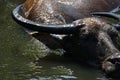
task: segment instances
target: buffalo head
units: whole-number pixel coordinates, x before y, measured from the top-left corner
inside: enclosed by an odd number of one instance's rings
[[[83,60],[89,63],[96,62],[94,63],[100,64],[102,68],[108,75],[116,76],[116,72],[119,73],[120,73],[120,52],[116,47],[117,44],[115,43],[116,39],[118,36],[118,32],[116,28],[109,24],[109,22],[107,22],[102,19],[95,17],[89,17],[91,18],[86,18],[79,20],[75,21],[76,24],[80,23],[84,23],[86,25],[82,27],[80,27],[78,32],[74,34],[69,38],[65,39],[64,45],[66,43],[64,46],[66,51],[71,53],[68,53],[69,56],[69,54],[76,57],[77,55],[77,59]],[[114,74],[115,72],[115,75]]]

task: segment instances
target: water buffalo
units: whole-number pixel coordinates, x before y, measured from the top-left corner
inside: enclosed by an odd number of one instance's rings
[[[56,49],[60,48],[64,50],[66,54],[76,58],[76,59],[81,60],[85,62],[93,62],[97,64],[109,75],[111,75],[115,77],[119,77],[120,69],[120,52],[115,46],[117,45],[115,41],[118,36],[118,32],[119,26],[115,26],[107,19],[103,17],[97,16],[92,16],[91,12],[94,15],[100,15],[108,17],[111,17],[117,20],[119,20],[120,19],[119,15],[115,14],[119,9],[120,1],[120,0],[26,0],[26,2],[13,10],[13,14],[12,15],[15,21],[19,24],[28,29],[28,33],[31,34],[38,39],[48,46],[48,47],[52,49]],[[20,8],[24,16],[24,17],[19,14],[19,13]]]

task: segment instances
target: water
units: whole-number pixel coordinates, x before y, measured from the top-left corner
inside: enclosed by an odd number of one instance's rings
[[[41,43],[30,36],[26,33],[24,32],[23,28],[14,22],[12,18],[11,17],[11,11],[19,4],[25,1],[23,0],[0,0],[0,80],[106,80],[99,70],[83,66],[80,65],[80,64],[65,57],[53,54],[55,52],[48,52],[51,50],[45,49],[47,48],[43,45],[41,48],[42,43]],[[37,62],[34,61],[39,57],[42,58]]]

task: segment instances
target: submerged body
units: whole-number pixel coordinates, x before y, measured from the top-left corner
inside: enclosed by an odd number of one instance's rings
[[[51,24],[61,24],[70,23],[78,19],[85,18],[85,17],[89,17],[92,15],[89,13],[100,11],[109,11],[113,9],[119,5],[120,4],[120,0],[96,0],[98,1],[92,0],[26,0],[26,1],[23,5],[23,9],[25,14],[27,18],[40,23]]]
[[[91,15],[92,12],[109,11],[111,11],[119,5],[120,5],[120,0],[94,0],[26,0],[26,1],[23,5],[22,9],[25,16],[28,19],[40,24],[48,24],[48,27],[49,29],[49,24],[59,24],[57,25],[64,24],[69,24],[69,23],[73,24],[72,27],[75,26],[75,27],[78,26],[77,30],[75,29],[74,33],[67,34],[63,33],[60,33],[58,29],[58,33],[51,29],[51,30],[48,29],[46,34],[46,32],[41,32],[42,30],[36,28],[32,30],[37,31],[37,33],[32,34],[33,36],[41,41],[50,48],[53,49],[65,49],[63,50],[67,53],[66,54],[76,58],[77,60],[81,60],[87,62],[93,62],[101,65],[99,65],[107,74],[111,74],[110,75],[114,73],[116,77],[116,73],[120,73],[120,69],[118,68],[120,65],[120,52],[115,46],[116,44],[112,41],[116,41],[115,40],[118,35],[118,31],[111,25],[102,17],[96,17]],[[25,26],[29,24],[30,26],[27,26],[28,29],[32,29],[32,25],[33,26],[35,27],[35,25],[28,21],[27,24],[23,21],[19,22],[21,20],[17,20],[17,18],[15,16],[15,20],[16,20],[21,24],[25,24]],[[85,25],[81,27],[79,27],[80,23],[84,23]],[[63,32],[64,30],[60,31]],[[65,27],[67,26],[62,26]],[[52,31],[52,35],[51,33]]]

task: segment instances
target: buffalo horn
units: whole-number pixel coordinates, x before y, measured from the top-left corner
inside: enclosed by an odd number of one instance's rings
[[[14,9],[12,13],[12,16],[13,18],[16,22],[24,27],[29,29],[32,30],[40,32],[50,33],[55,34],[72,34],[76,32],[78,30],[80,30],[78,29],[84,26],[84,24],[82,23],[78,24],[78,25],[73,23],[69,24],[58,25],[54,24],[40,24],[27,19],[20,15],[19,12],[22,6],[23,5],[20,5]]]
[[[92,14],[92,15],[103,16],[113,18],[119,20],[120,20],[120,15],[110,12],[95,12],[93,13]]]

